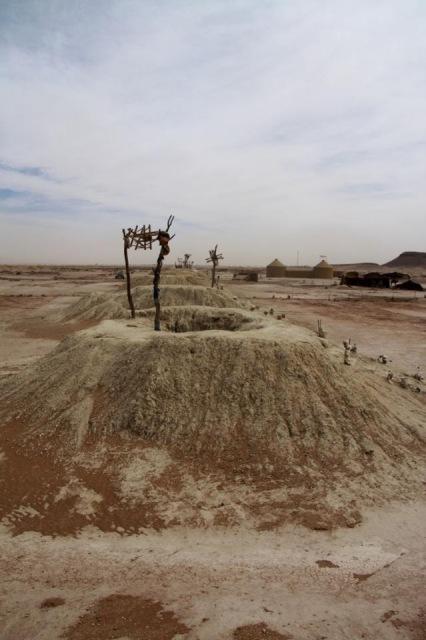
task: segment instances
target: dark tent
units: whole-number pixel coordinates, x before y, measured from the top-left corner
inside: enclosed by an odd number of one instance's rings
[[[410,278],[409,274],[405,274],[398,272],[391,272],[387,273],[381,274],[386,277],[390,280],[391,285],[396,285],[399,281],[404,280],[409,280]]]
[[[398,272],[389,272],[387,273],[383,273],[382,275],[386,276],[392,280],[401,280],[408,279],[411,277],[407,274],[406,274]]]
[[[375,272],[371,272],[366,274],[362,277],[362,281],[361,286],[373,287],[384,288],[390,288],[390,279],[386,275]]]
[[[371,272],[366,274],[362,276],[358,275],[351,275],[357,272],[349,272],[341,278],[341,284],[345,284],[349,286],[358,286],[376,288],[390,288],[390,280],[387,275],[376,272]]]
[[[395,287],[396,289],[407,290],[419,291],[423,291],[423,288],[421,284],[410,279],[400,284]]]

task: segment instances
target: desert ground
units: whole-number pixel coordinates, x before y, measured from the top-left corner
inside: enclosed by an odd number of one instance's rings
[[[426,636],[424,529],[426,523],[425,482],[426,386],[421,376],[426,374],[426,293],[349,288],[332,281],[277,279],[249,283],[232,279],[232,270],[221,273],[221,290],[210,290],[207,273],[163,271],[161,336],[153,333],[148,270],[133,274],[136,319],[128,315],[124,281],[114,279],[118,267],[0,267],[0,639],[5,640],[184,640],[378,640],[423,640]],[[346,367],[342,342],[349,339],[358,346]],[[317,321],[321,319],[325,337],[317,336]]]

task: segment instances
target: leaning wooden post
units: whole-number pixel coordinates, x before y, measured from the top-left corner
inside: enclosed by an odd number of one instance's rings
[[[209,250],[209,258],[206,258],[206,262],[211,262],[212,264],[212,275],[211,288],[215,287],[216,283],[216,268],[220,260],[224,259],[223,258],[222,254],[217,254],[217,249],[218,245],[216,245],[213,249]]]
[[[132,318],[135,318],[135,311],[134,304],[131,291],[131,284],[129,263],[128,254],[128,238],[124,229],[122,229],[123,234],[124,246],[124,254],[126,273],[127,296],[130,310]]]
[[[160,253],[157,260],[157,264],[154,270],[153,289],[153,296],[155,309],[154,326],[155,331],[161,331],[161,320],[160,290],[159,286],[162,264],[164,258],[163,247],[161,247]]]
[[[170,238],[168,231],[173,221],[173,216],[170,216],[167,225],[167,231],[158,231],[158,240],[161,248],[154,271],[153,288],[153,297],[155,309],[154,330],[159,332],[161,329],[161,319],[160,315],[161,311],[160,298],[160,288],[159,288],[162,265],[165,256],[169,254],[170,248],[168,245]]]

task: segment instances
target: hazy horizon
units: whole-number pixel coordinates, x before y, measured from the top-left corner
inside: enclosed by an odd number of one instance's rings
[[[286,264],[304,264],[316,264],[324,254],[330,263],[387,262],[403,251],[426,251],[426,3],[416,0],[339,0],[191,1],[81,0],[73,4],[56,0],[1,1],[0,7],[0,92],[0,264],[119,264],[123,261],[121,228],[145,223],[162,227],[171,212],[176,216],[170,264],[187,251],[197,263],[203,263],[209,249],[218,242],[227,264],[266,265],[276,257]],[[134,265],[154,262],[155,254],[138,252],[131,255]]]
[[[0,263],[0,266],[13,267],[70,267],[82,268],[86,266],[90,268],[113,268],[124,269],[124,257],[114,262],[70,262],[72,261],[54,262],[18,261],[16,260],[8,262]],[[145,253],[140,251],[130,253],[130,269],[149,268],[154,267],[158,256],[158,251],[154,251]],[[245,263],[229,262],[226,259],[220,262],[218,269],[223,269],[243,267],[262,268],[268,267],[267,263],[243,262]],[[293,262],[289,261],[284,263],[286,267],[311,267],[324,258],[308,262],[300,261],[300,255],[298,264],[297,259]],[[174,268],[179,258],[183,258],[183,255],[174,255],[171,252],[166,258],[164,264],[164,268]],[[359,260],[360,261],[348,263],[334,262],[333,264],[338,266],[349,265],[375,264],[382,267],[387,263],[378,263],[373,261]],[[204,260],[194,261],[191,256],[191,261],[193,261],[193,268],[211,270],[211,265]],[[386,262],[391,262],[391,258]],[[275,258],[270,260],[271,263]]]

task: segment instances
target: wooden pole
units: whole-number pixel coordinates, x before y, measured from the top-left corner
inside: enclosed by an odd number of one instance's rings
[[[129,263],[128,254],[128,241],[124,230],[123,228],[124,250],[124,254],[126,273],[127,296],[132,319],[135,318],[135,311],[134,304],[131,291],[131,284]]]
[[[158,239],[161,249],[157,261],[156,268],[154,269],[153,290],[153,297],[155,309],[154,328],[155,331],[161,331],[161,322],[160,313],[161,309],[160,302],[160,287],[159,289],[161,272],[164,257],[170,253],[170,249],[168,245],[169,241],[175,236],[170,236],[168,232],[174,220],[174,216],[170,215],[167,222],[167,227],[165,231],[159,230],[158,233]]]
[[[217,254],[217,250],[218,244],[213,249],[209,250],[209,258],[205,258],[208,263],[212,262],[212,273],[211,286],[213,289],[216,285],[218,287],[218,277],[216,280],[216,269],[219,263],[223,258],[222,254]]]
[[[161,319],[160,314],[161,310],[160,299],[160,287],[159,289],[161,270],[163,261],[167,251],[164,246],[161,246],[160,252],[157,260],[157,264],[154,270],[153,289],[153,296],[155,309],[154,330],[157,331],[161,331]]]
[[[163,231],[159,230],[158,235],[158,239],[160,246],[160,251],[154,271],[153,288],[153,297],[155,309],[154,328],[155,331],[161,331],[161,322],[160,313],[161,309],[160,304],[160,287],[159,289],[162,265],[165,256],[169,254],[170,250],[168,243],[171,238],[168,232],[173,221],[173,215],[168,218],[167,231]]]
[[[160,279],[162,264],[165,256],[170,253],[169,242],[174,236],[168,233],[171,226],[174,220],[174,216],[170,215],[167,222],[167,226],[166,230],[152,231],[149,224],[147,228],[144,224],[140,230],[137,225],[134,229],[130,228],[126,231],[122,229],[124,244],[124,254],[126,271],[127,291],[127,295],[132,318],[135,318],[135,310],[132,295],[128,251],[133,245],[135,249],[141,248],[145,250],[152,249],[153,242],[158,240],[160,247],[160,252],[157,261],[157,265],[153,271],[154,275],[153,282],[153,295],[155,310],[155,314],[154,327],[156,331],[160,331]]]

